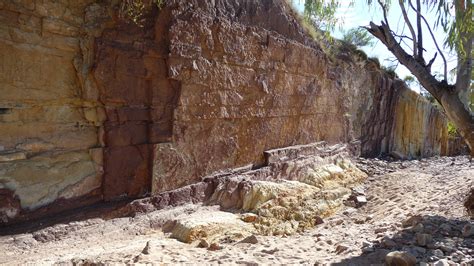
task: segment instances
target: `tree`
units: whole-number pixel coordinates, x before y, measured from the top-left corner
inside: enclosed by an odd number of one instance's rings
[[[434,0],[423,2],[427,5],[437,8],[438,19],[434,26],[441,25],[447,34],[445,44],[457,52],[458,59],[456,80],[454,84],[449,84],[446,59],[434,34],[430,25],[421,11],[421,0],[416,0],[415,6],[412,1],[398,0],[406,24],[410,30],[411,38],[393,31],[388,22],[387,15],[388,1],[377,0],[382,9],[385,19],[378,25],[372,22],[366,29],[375,37],[380,40],[397,59],[402,64],[407,67],[425,89],[440,103],[448,117],[456,127],[468,145],[471,151],[471,155],[474,155],[474,116],[469,106],[469,96],[472,68],[472,44],[474,32],[474,27],[472,19],[472,1],[454,0],[450,3],[442,0]],[[424,50],[423,43],[424,28],[426,28],[437,48],[438,52],[427,64],[423,55]],[[431,67],[438,53],[442,57],[444,64],[443,80],[438,80],[431,71]],[[401,45],[401,39],[410,39],[413,46],[411,53],[407,52]],[[416,21],[411,21],[406,14],[409,7],[416,13]],[[450,13],[451,3],[454,8],[454,17]]]
[[[410,36],[406,36],[401,32],[395,32],[389,24],[387,15],[391,0],[366,0],[370,4],[378,4],[382,9],[384,20],[378,25],[372,22],[366,28],[368,32],[382,42],[400,63],[404,65],[425,89],[440,103],[446,114],[455,126],[470,148],[472,157],[474,154],[474,115],[469,105],[472,75],[472,47],[474,31],[474,23],[472,19],[472,0],[466,0],[407,0],[397,0],[402,12],[404,21],[410,32]],[[433,27],[442,27],[446,35],[444,44],[457,54],[456,80],[454,84],[449,84],[446,58],[440,47],[440,40],[436,39],[433,33]],[[424,43],[429,40],[433,41],[437,49],[436,55],[427,62],[424,56]],[[444,62],[444,68],[441,80],[431,71],[431,67],[438,54]],[[325,3],[325,0],[305,0],[305,8],[320,8],[318,12],[310,9],[305,10],[305,14],[318,14],[323,11],[315,2]],[[437,19],[431,26],[423,14],[422,6],[432,10],[436,10]],[[400,44],[407,39],[411,44],[410,49],[405,48]],[[411,20],[408,15],[409,10],[415,13],[415,17]]]
[[[351,44],[358,48],[366,46],[373,46],[373,38],[367,31],[362,28],[352,28],[345,32],[344,32],[342,40],[347,43]]]

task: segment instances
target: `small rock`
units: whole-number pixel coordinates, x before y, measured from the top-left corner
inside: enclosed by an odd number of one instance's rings
[[[249,223],[255,222],[257,220],[258,216],[258,215],[251,213],[244,213],[246,214],[242,214],[241,219],[243,221]]]
[[[432,255],[437,257],[439,258],[444,256],[444,255],[443,251],[439,249],[436,249],[431,251]]]
[[[463,237],[467,237],[474,236],[474,226],[470,224],[466,224],[463,228],[462,231],[462,235]]]
[[[448,266],[450,265],[447,259],[442,259],[438,261],[433,263],[432,265],[435,266]]]
[[[429,234],[416,234],[416,240],[418,245],[421,246],[426,246],[432,240],[432,236]]]
[[[242,243],[257,244],[258,242],[258,240],[256,236],[254,235],[250,235],[252,236],[249,236],[238,242],[238,243]]]
[[[322,218],[318,216],[316,216],[315,219],[315,225],[323,224],[324,222]]]
[[[349,247],[345,245],[339,245],[335,248],[337,249],[335,250],[337,254],[343,253],[344,252],[349,249]]]
[[[452,261],[459,263],[464,257],[464,255],[454,254],[456,255],[452,256]]]
[[[365,196],[357,196],[355,201],[357,206],[361,206],[367,204],[367,200]]]
[[[420,223],[416,225],[411,229],[415,232],[416,232],[420,233],[424,231],[424,225],[421,223]]]
[[[447,253],[451,253],[455,251],[456,249],[448,245],[440,245],[439,247],[443,252]]]
[[[374,231],[375,234],[383,233],[387,231],[389,229],[385,227],[381,227],[383,228],[376,228]]]
[[[396,242],[389,238],[389,237],[385,236],[381,241],[381,244],[385,247],[391,249],[389,248],[393,248],[397,246]]]
[[[273,254],[279,251],[279,249],[277,248],[273,248],[275,249],[265,250],[260,251],[267,254]]]
[[[143,250],[142,251],[143,254],[148,255],[151,253],[151,248],[150,241],[147,241],[147,242]]]
[[[201,239],[199,244],[198,247],[203,248],[207,248],[209,247],[209,243],[204,239]]]
[[[208,248],[208,250],[213,251],[219,250],[222,249],[222,245],[221,247],[220,245],[216,243],[212,243]]]
[[[389,253],[388,253],[385,258],[386,264],[389,266],[412,266],[416,265],[416,257],[407,252],[394,251]]]

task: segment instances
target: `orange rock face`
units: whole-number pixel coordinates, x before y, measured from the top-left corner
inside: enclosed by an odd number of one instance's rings
[[[263,164],[265,150],[315,142],[322,140],[332,143],[350,143],[356,153],[371,156],[394,152],[406,157],[425,156],[447,153],[446,120],[438,111],[383,73],[373,64],[346,53],[329,56],[305,34],[284,1],[185,1],[169,0],[161,11],[152,5],[146,8],[144,24],[136,25],[117,16],[116,8],[104,2],[74,1],[35,1],[1,1],[0,6],[0,169],[0,190],[20,212],[0,213],[6,223],[27,218],[30,212],[55,212],[54,203],[60,203],[63,209],[105,200],[112,200],[123,197],[140,197],[147,193],[171,190],[199,181],[205,176],[219,170],[251,164],[257,166]]]

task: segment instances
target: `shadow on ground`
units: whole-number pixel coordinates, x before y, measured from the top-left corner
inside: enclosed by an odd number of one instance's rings
[[[125,200],[99,203],[89,206],[72,209],[49,215],[36,219],[23,221],[8,225],[0,226],[0,236],[30,233],[36,231],[58,224],[66,224],[70,222],[77,222],[95,218],[100,218],[106,220],[119,217],[127,216],[129,213],[122,213],[123,207],[130,203],[132,199],[127,199]]]

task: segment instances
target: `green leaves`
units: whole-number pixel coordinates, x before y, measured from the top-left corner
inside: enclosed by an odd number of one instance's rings
[[[305,20],[309,21],[315,24],[321,30],[330,32],[334,29],[339,20],[335,16],[336,11],[339,6],[339,1],[335,0],[305,0],[304,9],[304,14]]]
[[[372,46],[374,45],[374,41],[373,43],[374,38],[368,31],[362,28],[352,28],[345,32],[344,33],[343,38],[342,40],[347,43],[351,44],[357,47]]]
[[[426,0],[425,3],[432,9],[436,9],[437,18],[434,24],[436,28],[440,26],[447,35],[444,45],[452,50],[456,50],[459,56],[463,57],[467,56],[464,45],[468,41],[473,38],[474,30],[474,26],[472,8],[472,0],[454,0],[450,1],[442,0]]]
[[[160,10],[164,4],[164,0],[121,0],[120,5],[119,13],[120,17],[128,21],[132,22],[139,27],[143,27],[145,19],[145,14],[148,8],[152,7],[154,4]]]

